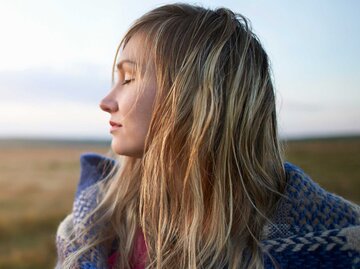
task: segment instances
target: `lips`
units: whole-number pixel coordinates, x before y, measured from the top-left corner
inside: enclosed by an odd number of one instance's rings
[[[111,126],[119,127],[123,126],[121,124],[113,121],[109,121],[109,122]]]

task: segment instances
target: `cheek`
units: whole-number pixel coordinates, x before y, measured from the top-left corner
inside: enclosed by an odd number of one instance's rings
[[[134,105],[133,111],[138,117],[144,121],[149,121],[151,118],[152,113],[153,109],[153,105],[155,97],[155,89],[152,87],[148,87],[144,89],[144,90],[137,100],[135,95],[129,99],[130,103],[129,106]],[[136,100],[136,105],[135,103]]]
[[[144,147],[145,138],[148,131],[148,128],[150,123],[155,95],[155,88],[146,88],[142,95],[138,99],[135,105],[136,94],[124,94],[119,101],[119,106],[120,114],[125,117],[123,120],[123,128],[113,137],[112,146],[115,152],[126,155],[133,156],[141,153]]]
[[[124,135],[132,140],[141,141],[146,135],[151,118],[153,101],[153,96],[147,92],[144,92],[136,101],[136,94],[129,94],[122,96],[121,100],[119,100],[119,107],[120,113],[123,117],[123,121],[124,129],[122,130]]]
[[[126,89],[126,91],[122,92],[118,97],[119,112],[123,118],[124,124],[128,119],[129,117],[133,117],[134,112],[136,112],[136,106],[135,102],[136,100],[136,96],[135,89]]]
[[[139,98],[137,106],[138,111],[145,116],[147,116],[150,118],[152,113],[153,107],[152,108],[153,104],[154,98],[151,94],[147,93],[145,94]]]

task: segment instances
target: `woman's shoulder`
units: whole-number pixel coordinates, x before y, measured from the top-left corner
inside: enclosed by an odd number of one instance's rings
[[[71,241],[75,233],[85,228],[89,223],[85,223],[83,222],[85,218],[97,204],[96,198],[98,191],[97,183],[104,179],[108,174],[116,163],[115,160],[100,154],[91,152],[87,152],[80,155],[80,174],[72,210],[58,226],[56,234],[56,245],[58,257],[56,268],[60,268],[63,261],[72,252],[80,247],[80,242],[71,242]],[[92,254],[89,254],[89,258],[87,262],[86,268],[96,268],[90,266],[90,261],[94,260],[94,264],[102,263],[104,267],[95,267],[98,268],[105,268],[106,259],[104,258],[100,259],[102,252],[98,249],[92,249]]]
[[[80,155],[80,174],[73,203],[72,213],[73,213],[75,223],[81,223],[81,220],[94,208],[95,208],[98,202],[98,194],[101,194],[98,183],[104,179],[111,171],[113,167],[116,163],[116,160],[100,154],[91,152],[87,152]]]
[[[283,198],[280,199],[274,215],[269,222],[265,225],[262,243],[263,249],[268,253],[272,254],[280,264],[282,268],[286,268],[291,265],[291,268],[332,268],[359,268],[360,264],[360,206],[324,189],[299,167],[287,161],[284,165],[286,174],[287,182]],[[267,268],[272,268],[270,260],[266,260]]]
[[[340,196],[326,190],[313,180],[309,175],[296,165],[285,161],[284,166],[287,180],[284,195],[280,200],[272,220],[278,226],[282,227],[281,231],[273,231],[268,234],[268,237],[274,238],[278,237],[289,236],[296,234],[303,233],[320,231],[343,228],[349,226],[356,225],[360,225],[360,206]]]
[[[117,162],[117,161],[111,158],[101,154],[92,152],[85,152],[80,155],[80,175],[75,196],[77,197],[82,191],[95,184],[105,178],[106,175],[110,172],[113,167]]]

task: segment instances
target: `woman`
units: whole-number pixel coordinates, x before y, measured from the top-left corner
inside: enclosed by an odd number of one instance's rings
[[[58,268],[280,268],[355,267],[359,265],[359,239],[354,239],[359,232],[360,211],[358,206],[322,189],[299,168],[283,160],[282,150],[278,139],[275,100],[268,57],[256,36],[252,32],[246,18],[225,8],[212,10],[192,5],[178,3],[159,7],[145,14],[134,22],[119,45],[115,58],[117,82],[100,103],[100,108],[110,114],[113,155],[104,156],[90,153],[81,155],[81,175],[72,213],[60,224],[57,235]]]

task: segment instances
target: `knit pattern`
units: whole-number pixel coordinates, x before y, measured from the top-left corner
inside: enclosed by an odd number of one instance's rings
[[[261,245],[264,255],[264,268],[275,268],[273,262],[281,268],[360,268],[360,206],[325,190],[312,180],[303,170],[291,163],[285,161],[284,166],[287,178],[287,185],[284,193],[284,197],[280,199],[274,215],[264,227],[261,241]],[[95,197],[99,190],[97,185],[110,170],[115,161],[97,153],[85,153],[80,156],[81,171],[72,211],[60,224],[57,231],[56,242],[58,257],[55,268],[60,269],[65,258],[86,242],[90,242],[99,227],[94,227],[89,234],[71,244],[68,244],[75,234],[79,233],[84,227],[90,224],[93,220],[83,223],[84,218],[96,205]],[[111,249],[98,246],[83,254],[75,269],[103,269],[108,268],[107,260],[115,245]]]

